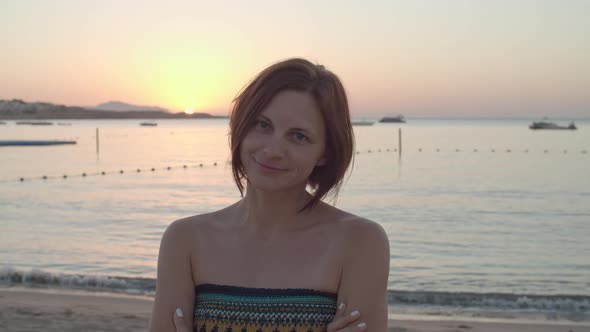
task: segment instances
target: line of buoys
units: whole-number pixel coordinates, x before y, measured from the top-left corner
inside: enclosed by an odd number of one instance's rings
[[[69,179],[70,175],[64,174],[61,176],[53,176],[43,175],[37,178],[31,178],[19,177],[17,181],[23,182],[29,180],[37,180],[35,179],[47,180],[60,178],[65,179]],[[95,173],[90,173],[84,172],[79,174],[82,177],[86,177],[95,175],[99,175],[103,176],[115,173],[124,174],[125,170],[122,169],[116,172],[110,172],[102,171]],[[165,170],[171,170],[175,168],[183,169],[194,168],[200,168],[204,167],[204,163],[200,163],[192,166],[186,164],[176,167],[168,166],[162,169]],[[154,173],[158,169],[154,167],[146,169]],[[141,173],[143,169],[138,168],[134,171],[137,173]],[[215,162],[211,165],[216,166],[219,164]]]
[[[397,149],[392,149],[389,148],[385,149],[369,149],[362,151],[356,151],[356,154],[370,153],[379,152],[397,152]],[[490,148],[492,149],[488,150],[492,153],[499,152],[509,153],[518,152],[518,150],[508,148],[503,150],[494,148]],[[456,148],[448,151],[458,152],[469,151],[468,149],[462,150],[464,149]],[[477,153],[485,150],[475,148],[471,150],[473,153]],[[421,148],[417,148],[417,152],[428,152],[428,150],[420,147]],[[543,153],[547,154],[553,151],[548,149],[542,149]],[[571,150],[565,149],[561,151],[563,154],[567,154],[571,152]],[[433,150],[436,152],[443,152],[443,149],[437,148]],[[580,151],[581,154],[586,154],[589,152],[585,149]],[[529,149],[525,149],[521,152],[528,153],[532,151]],[[553,150],[554,151],[558,151],[560,150]]]

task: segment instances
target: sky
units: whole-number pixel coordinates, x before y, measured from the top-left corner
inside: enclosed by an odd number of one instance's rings
[[[590,118],[590,0],[460,0],[356,1],[341,0],[255,1],[190,1],[104,0],[100,1],[60,0],[1,0],[0,8],[0,99],[19,99],[77,106],[91,106],[114,100],[140,105],[159,106],[176,112],[188,109],[222,115],[228,115],[233,99],[243,86],[261,70],[273,63],[291,57],[304,57],[331,70],[341,78],[347,91],[353,118],[372,118],[401,114],[410,117]]]

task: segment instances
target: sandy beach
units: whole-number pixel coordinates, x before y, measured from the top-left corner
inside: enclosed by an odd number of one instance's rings
[[[45,290],[15,289],[0,289],[0,330],[8,332],[19,331],[125,331],[146,331],[148,325],[153,299],[148,297],[111,294],[55,291]],[[389,332],[458,332],[462,331],[479,332],[506,331],[531,332],[535,331],[540,332],[579,332],[590,331],[590,325],[583,326],[575,323],[545,322],[532,322],[528,323],[516,322],[505,322],[414,319],[395,319],[389,321]]]

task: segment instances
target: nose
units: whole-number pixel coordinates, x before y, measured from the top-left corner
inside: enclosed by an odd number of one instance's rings
[[[278,137],[273,137],[267,141],[264,146],[263,145],[262,151],[265,157],[269,159],[279,159],[285,156],[285,151],[284,146],[282,140]]]

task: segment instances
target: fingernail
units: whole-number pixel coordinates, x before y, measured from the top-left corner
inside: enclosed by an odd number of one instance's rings
[[[183,312],[181,308],[176,308],[175,312],[177,317],[182,318],[184,317]]]
[[[349,314],[353,317],[357,317],[356,316],[360,315],[360,312],[357,310],[354,311],[350,313],[352,314]]]
[[[362,322],[358,324],[357,327],[364,329],[366,327],[366,323]]]
[[[338,310],[342,311],[345,307],[345,303],[343,302],[341,302],[338,308]]]

